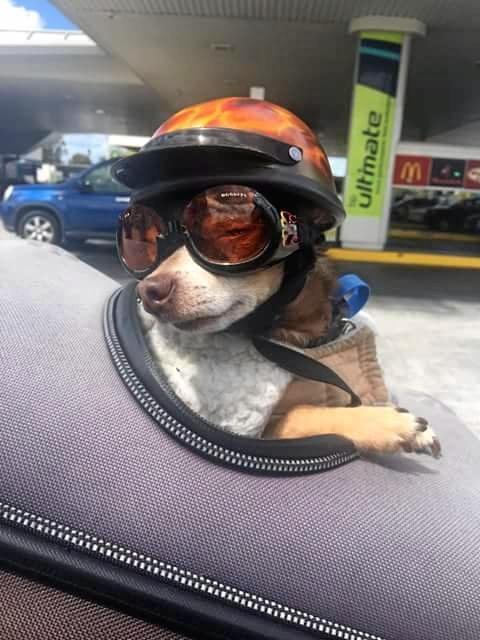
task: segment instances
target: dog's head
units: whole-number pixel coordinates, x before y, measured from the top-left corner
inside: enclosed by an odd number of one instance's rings
[[[271,268],[235,276],[221,276],[208,272],[194,261],[186,248],[181,247],[159,265],[152,273],[139,283],[138,292],[146,311],[154,315],[159,321],[174,324],[178,329],[207,333],[219,332],[224,330],[250,313],[279,289],[283,278],[283,265],[276,265]]]
[[[223,331],[249,314],[278,291],[282,283],[284,268],[281,263],[266,269],[234,276],[221,276],[208,272],[193,260],[186,247],[177,249],[137,286],[145,310],[154,316],[159,322],[169,323],[182,330],[201,333],[211,333]],[[296,300],[285,309],[283,319],[278,328],[279,336],[285,338],[286,334],[300,344],[306,344],[312,339],[322,335],[331,321],[331,297],[334,284],[333,274],[324,255],[319,254],[315,268],[308,277],[304,288]]]

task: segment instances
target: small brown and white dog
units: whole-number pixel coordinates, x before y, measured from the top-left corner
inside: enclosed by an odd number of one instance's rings
[[[327,408],[305,405],[295,407],[269,432],[265,431],[274,408],[281,400],[292,378],[291,374],[261,356],[248,338],[228,331],[231,325],[250,313],[279,289],[283,275],[283,265],[279,264],[267,269],[232,277],[219,276],[206,271],[193,260],[186,248],[182,247],[175,251],[138,285],[138,292],[143,304],[139,306],[142,324],[151,354],[175,393],[188,407],[219,428],[250,437],[296,438],[335,433],[350,439],[360,452],[422,451],[436,456],[440,455],[440,446],[434,433],[423,418],[417,418],[406,410],[388,406],[362,406],[354,408]],[[335,279],[325,254],[320,254],[300,295],[285,309],[280,322],[272,337],[294,347],[307,347],[313,340],[325,335],[331,320],[331,300]]]

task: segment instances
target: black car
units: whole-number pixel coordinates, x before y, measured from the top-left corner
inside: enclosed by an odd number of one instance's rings
[[[427,212],[425,216],[425,223],[431,230],[460,232],[469,230],[469,221],[474,216],[480,213],[480,197],[476,197],[457,202],[449,206],[438,206],[434,207]]]
[[[413,195],[408,194],[401,196],[395,200],[392,206],[392,219],[399,222],[411,222],[422,223],[427,211],[438,203],[438,198]]]
[[[465,222],[465,231],[469,233],[480,233],[480,210],[468,217]]]

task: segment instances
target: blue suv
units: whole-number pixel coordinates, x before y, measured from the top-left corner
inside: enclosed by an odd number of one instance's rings
[[[114,239],[118,217],[126,207],[129,201],[129,191],[110,176],[110,169],[115,160],[109,160],[97,164],[63,183],[9,186],[5,191],[0,211],[5,227],[22,237],[55,244],[63,244],[70,240],[84,240],[89,238]]]

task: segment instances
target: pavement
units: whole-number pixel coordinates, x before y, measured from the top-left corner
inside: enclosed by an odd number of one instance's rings
[[[479,270],[416,267],[395,265],[338,262],[337,267],[339,274],[354,272],[368,282],[372,289],[372,295],[367,307],[378,328],[378,349],[389,386],[395,390],[416,390],[432,395],[446,404],[480,437],[480,293]],[[102,242],[89,243],[74,253],[82,260],[120,282],[125,283],[130,279],[118,262],[113,244]]]

